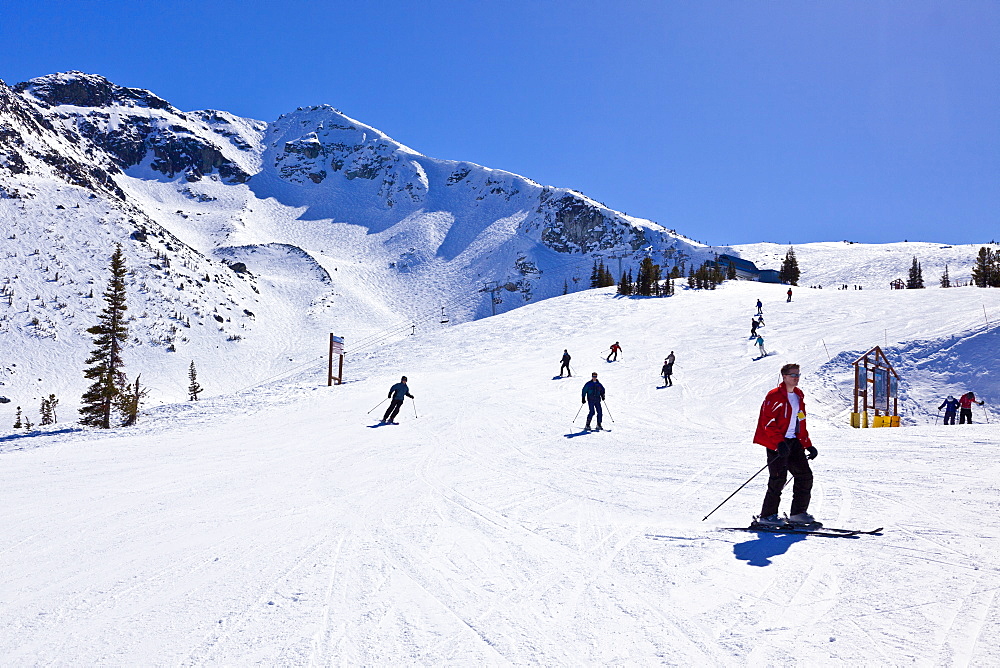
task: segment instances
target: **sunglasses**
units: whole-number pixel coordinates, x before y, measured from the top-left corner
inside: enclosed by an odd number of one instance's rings
[[[796,373],[791,373],[787,374],[783,374],[786,376],[793,377],[797,378],[800,377],[800,374]]]

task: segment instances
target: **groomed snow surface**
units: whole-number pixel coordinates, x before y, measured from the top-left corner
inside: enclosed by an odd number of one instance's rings
[[[999,665],[1000,657],[999,413],[986,413],[1000,398],[996,321],[1000,321],[1000,291],[966,288],[892,292],[796,289],[793,303],[785,303],[784,287],[737,283],[709,292],[684,291],[665,299],[622,299],[603,289],[569,295],[383,348],[377,356],[347,361],[347,384],[328,388],[322,363],[301,377],[231,395],[152,408],[135,428],[104,432],[80,429],[67,417],[44,433],[0,432],[0,656],[5,665],[748,665]],[[761,399],[777,382],[781,364],[800,362],[811,432],[819,451],[811,512],[830,526],[885,530],[883,535],[844,539],[728,532],[758,514],[766,480],[763,473],[708,519],[702,518],[764,464],[764,449],[750,442]],[[855,430],[848,426],[853,357],[881,344],[902,370],[906,412],[902,428]],[[581,433],[580,387],[593,370],[607,387],[606,433]],[[987,401],[971,426],[941,426],[935,412],[944,395],[968,389]],[[375,427],[385,404],[371,410],[404,373],[416,398],[403,406],[397,425]],[[767,357],[757,360],[747,337],[756,298],[764,300]],[[657,372],[671,349],[677,357],[673,387],[663,388]],[[573,378],[556,377],[564,347],[573,355]],[[625,358],[610,364],[602,358],[620,340]]]

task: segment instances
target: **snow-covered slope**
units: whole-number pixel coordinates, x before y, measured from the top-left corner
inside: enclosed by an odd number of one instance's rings
[[[321,382],[322,361],[302,369],[300,376],[195,403],[165,405],[148,412],[136,427],[100,433],[61,423],[36,434],[13,433],[0,421],[1,550],[0,653],[8,663],[136,664],[584,665],[994,665],[1000,661],[998,466],[990,454],[1000,445],[999,378],[1000,291],[970,288],[914,291],[802,289],[786,304],[783,287],[732,282],[713,292],[680,291],[669,299],[623,299],[601,289],[551,299],[495,317],[418,333],[373,354],[348,357],[347,384],[329,388]],[[763,450],[750,442],[760,401],[789,361],[799,362],[818,459],[811,511],[829,525],[885,529],[882,536],[835,539],[729,533],[718,528],[744,525],[759,509],[765,482],[759,477],[703,523],[704,516],[764,464]],[[852,359],[875,344],[883,346],[903,377],[904,428],[855,431],[848,426]],[[607,433],[582,434],[577,414],[582,383],[594,370],[607,387]],[[935,424],[940,397],[973,388],[987,403],[970,427]],[[374,428],[387,388],[404,373],[416,398],[404,405],[399,425]],[[758,297],[763,300],[769,356],[755,362],[746,332]],[[319,272],[306,258],[274,246],[260,266],[299,264],[298,273]],[[660,388],[659,367],[671,349],[677,356],[673,388]],[[556,377],[563,348],[572,353],[573,378]],[[606,348],[617,339],[625,351],[621,362],[605,363]]]

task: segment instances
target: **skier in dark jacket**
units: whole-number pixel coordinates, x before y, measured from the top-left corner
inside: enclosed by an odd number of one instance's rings
[[[949,395],[939,407],[939,412],[943,407],[945,411],[943,424],[955,425],[956,415],[959,409],[960,403],[958,399],[951,395]]]
[[[602,410],[601,403],[605,397],[605,388],[598,380],[598,375],[596,372],[592,374],[592,379],[583,386],[581,403],[589,403],[589,409],[585,429],[591,431],[591,420],[595,413],[597,417],[597,430],[602,430]]]
[[[984,405],[985,401],[977,401],[974,392],[970,391],[965,394],[959,399],[960,407],[960,415],[959,424],[972,424],[972,416],[971,405],[973,404]]]
[[[568,376],[570,377],[572,376],[569,364],[571,359],[570,353],[565,348],[561,360],[561,365],[559,374],[561,378],[563,375],[563,369],[565,369]]]
[[[757,306],[757,315],[762,315],[762,304],[761,300],[758,299],[756,304]]]
[[[388,396],[392,400],[383,417],[382,423],[399,424],[394,421],[405,398],[406,397],[415,398],[409,392],[407,384],[407,377],[403,376],[400,382],[392,386],[389,391]]]
[[[672,369],[674,364],[675,358],[674,352],[672,350],[668,357],[664,359],[664,364],[661,370],[661,376],[663,374],[665,386],[672,386]]]
[[[750,334],[749,338],[751,339],[756,338],[757,334],[757,329],[759,325],[758,321],[756,317],[752,317],[752,321]]]

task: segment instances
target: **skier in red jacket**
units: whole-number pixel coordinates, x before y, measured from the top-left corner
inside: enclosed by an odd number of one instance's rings
[[[791,512],[787,522],[803,525],[812,524],[816,521],[807,511],[810,500],[813,477],[808,461],[815,458],[819,452],[812,444],[808,434],[803,392],[798,388],[800,369],[798,364],[786,364],[781,369],[782,382],[767,394],[761,407],[754,442],[766,447],[769,473],[769,481],[760,516],[755,521],[760,524],[771,526],[782,526],[786,521],[777,515],[782,490],[786,483],[787,474],[791,473],[794,479]]]

